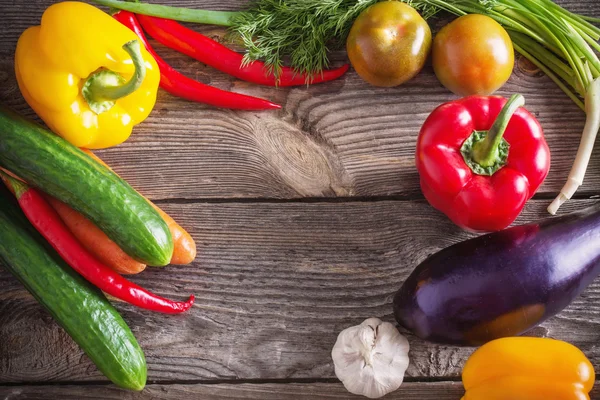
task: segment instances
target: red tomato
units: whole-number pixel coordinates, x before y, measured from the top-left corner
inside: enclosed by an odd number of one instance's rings
[[[433,41],[432,60],[435,73],[442,84],[457,95],[464,96],[476,94],[481,95],[489,95],[499,89],[508,79],[512,72],[514,64],[514,51],[510,37],[503,27],[490,17],[477,14],[470,14],[458,18],[441,29]]]
[[[399,1],[384,1],[370,6],[357,17],[349,33],[346,44],[348,56],[352,65],[361,78],[375,86],[389,87],[399,85],[415,76],[422,68],[430,50],[432,37],[430,29],[427,23],[415,9]]]

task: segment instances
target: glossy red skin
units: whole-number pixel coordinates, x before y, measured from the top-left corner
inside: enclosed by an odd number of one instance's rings
[[[349,67],[348,63],[336,69],[325,70],[311,78],[307,78],[306,74],[301,74],[288,67],[282,67],[279,79],[273,74],[268,72],[263,62],[255,61],[243,66],[243,55],[199,33],[185,27],[177,22],[172,20],[138,14],[137,18],[146,32],[152,37],[164,45],[193,58],[216,69],[242,80],[262,85],[287,87],[288,86],[303,86],[308,82],[313,84],[330,81],[338,78],[345,74]]]
[[[526,202],[532,197],[546,177],[550,166],[550,152],[539,123],[532,114],[522,107],[517,110],[510,120],[503,137],[510,145],[507,163],[492,176],[475,175],[464,160],[460,151],[461,146],[474,130],[489,130],[507,100],[498,96],[469,96],[456,101],[445,103],[434,110],[426,120],[419,134],[416,153],[416,164],[420,177],[421,187],[424,195],[431,205],[444,213],[457,225],[468,230],[483,232],[501,230],[510,225],[520,213]]]
[[[155,59],[159,67],[161,75],[160,83],[160,87],[175,96],[183,98],[188,100],[211,105],[216,107],[233,109],[248,110],[257,110],[280,109],[280,105],[271,102],[267,100],[238,93],[225,91],[199,82],[185,76],[174,69],[157,54],[149,44],[140,24],[134,14],[126,11],[120,11],[112,16],[139,36],[139,40],[143,43],[147,50]]]
[[[17,194],[18,202],[26,217],[31,223],[65,261],[70,266],[92,284],[108,294],[138,307],[154,311],[170,314],[182,313],[190,309],[194,302],[193,294],[186,302],[175,302],[156,295],[129,281],[103,264],[84,248],[63,222],[57,213],[36,189],[28,188],[22,194]]]

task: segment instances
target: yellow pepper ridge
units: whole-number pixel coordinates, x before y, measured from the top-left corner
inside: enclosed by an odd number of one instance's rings
[[[571,344],[555,339],[527,337],[508,337],[489,342],[474,352],[465,364],[462,375],[462,379],[466,392],[462,400],[546,400],[550,399],[573,400],[589,400],[589,394],[595,382],[595,374],[592,364],[581,351]]]
[[[28,28],[18,40],[15,58],[15,70],[19,87],[24,98],[45,123],[56,133],[78,147],[97,149],[115,146],[125,141],[130,135],[134,126],[145,120],[154,107],[160,78],[160,71],[154,59],[138,41],[134,33],[104,12],[88,4],[79,2],[62,2],[50,6],[42,16],[41,25]]]

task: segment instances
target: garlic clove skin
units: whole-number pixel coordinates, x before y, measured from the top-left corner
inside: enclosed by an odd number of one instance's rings
[[[340,333],[332,351],[332,356],[336,375],[350,393],[361,395],[371,398],[378,398],[398,389],[403,381],[404,374],[409,364],[409,344],[407,339],[401,335],[393,324],[374,318],[369,318],[359,325],[345,329]]]

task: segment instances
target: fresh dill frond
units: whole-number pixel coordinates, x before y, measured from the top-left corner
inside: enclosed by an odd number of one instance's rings
[[[278,74],[283,64],[283,58],[289,57],[291,64],[296,71],[313,76],[329,66],[328,53],[332,50],[343,48],[347,35],[356,17],[365,9],[380,0],[257,0],[251,4],[249,9],[236,15],[232,20],[231,33],[240,37],[247,51],[244,58],[246,63],[256,60],[263,60],[269,71]]]

